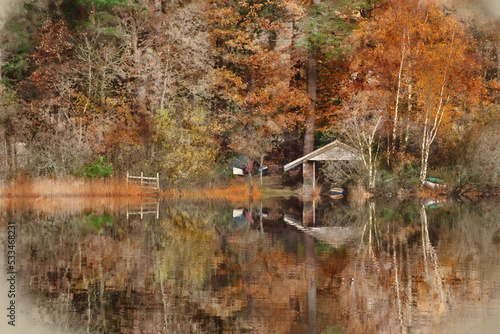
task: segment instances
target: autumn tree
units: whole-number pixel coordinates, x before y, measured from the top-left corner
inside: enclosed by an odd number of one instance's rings
[[[394,0],[374,13],[373,19],[363,22],[357,34],[359,46],[353,61],[352,71],[355,72],[361,88],[373,87],[384,90],[392,94],[392,102],[384,112],[392,119],[392,130],[390,136],[389,154],[393,154],[398,137],[401,142],[408,140],[408,127],[404,136],[399,121],[402,114],[418,123],[421,127],[421,135],[415,139],[420,141],[420,158],[421,164],[420,179],[423,183],[426,178],[431,147],[443,125],[450,125],[455,115],[468,112],[468,105],[475,100],[481,88],[479,67],[473,42],[465,28],[452,14],[444,12],[442,7],[436,1],[404,1]]]
[[[251,155],[249,158],[262,161],[267,153],[272,149],[274,140],[288,125],[296,123],[306,103],[305,95],[298,89],[291,86],[290,82],[294,73],[290,55],[286,52],[292,40],[292,30],[285,25],[286,20],[297,14],[300,9],[283,0],[250,2],[218,1],[211,2],[213,9],[210,14],[212,40],[217,49],[218,57],[218,65],[213,74],[213,87],[219,115],[230,126],[229,140],[234,151]]]
[[[2,133],[4,138],[6,167],[6,172],[11,173],[15,171],[16,164],[15,149],[15,141],[16,135],[15,131],[16,125],[16,117],[18,110],[17,97],[14,91],[0,84],[0,125],[2,129]]]
[[[355,16],[359,14],[359,4],[349,1],[328,1],[314,0],[313,4],[309,5],[305,14],[298,23],[300,38],[298,46],[304,48],[307,54],[306,67],[306,90],[309,103],[305,119],[304,130],[304,141],[303,154],[311,153],[314,149],[314,134],[316,126],[318,95],[318,75],[322,68],[318,66],[318,59],[325,57],[328,59],[336,58],[338,59],[343,57],[346,49],[344,41],[354,26]]]
[[[155,139],[155,156],[150,160],[171,184],[184,185],[195,184],[203,180],[215,170],[215,164],[217,160],[217,148],[215,137],[220,128],[216,121],[210,117],[208,110],[198,107],[187,106],[181,109],[165,108],[156,114],[155,119],[156,134]]]
[[[187,102],[197,105],[206,104],[210,98],[210,75],[215,65],[215,55],[210,41],[209,22],[206,13],[206,3],[202,1],[191,1],[183,6],[171,7],[165,16],[159,38],[158,52],[161,56],[160,65],[158,72],[158,85],[155,89],[157,93],[153,94],[157,98],[151,101],[153,108],[159,111],[171,106],[179,107]]]

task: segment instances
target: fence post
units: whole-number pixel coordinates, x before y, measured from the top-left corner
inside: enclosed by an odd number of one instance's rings
[[[140,186],[141,192],[141,197],[143,194],[143,172],[141,172]]]
[[[157,199],[159,196],[159,192],[160,188],[159,183],[159,173],[157,173],[157,180],[156,178],[157,184],[156,183],[157,189]]]

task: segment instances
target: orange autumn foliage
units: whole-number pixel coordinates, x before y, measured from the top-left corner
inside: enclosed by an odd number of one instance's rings
[[[397,94],[399,86],[400,111],[413,119],[423,121],[422,113],[427,108],[437,109],[442,95],[448,102],[443,124],[449,122],[459,110],[457,106],[468,101],[476,102],[482,92],[481,70],[474,42],[470,34],[455,16],[445,13],[442,7],[436,1],[394,0],[374,11],[372,19],[363,20],[354,38],[357,49],[352,61],[351,70],[357,74],[351,86],[355,90],[383,89],[392,92],[394,101],[390,109],[385,112],[391,116],[395,111]]]
[[[408,140],[408,125],[404,130],[400,121],[419,126],[413,129],[414,139],[418,144],[421,155],[421,180],[425,179],[431,145],[438,135],[444,139],[456,117],[472,111],[471,106],[478,103],[483,94],[482,72],[477,47],[471,34],[455,15],[446,12],[439,2],[432,0],[427,1],[409,0],[393,0],[375,10],[372,18],[363,21],[355,36],[356,52],[353,58],[351,68],[354,73],[351,86],[352,91],[371,90],[380,90],[385,91],[392,96],[392,102],[383,110],[387,120],[385,126],[390,142],[390,154],[398,149],[398,143]]]

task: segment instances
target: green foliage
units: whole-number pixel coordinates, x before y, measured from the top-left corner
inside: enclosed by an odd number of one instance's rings
[[[4,123],[5,122],[13,117],[17,112],[19,100],[18,102],[18,95],[17,97],[16,91],[0,83],[0,122]]]
[[[329,130],[325,131],[317,130],[314,133],[315,150],[316,149],[317,149],[324,146],[328,144],[336,139],[335,133]]]
[[[105,157],[99,156],[97,161],[89,165],[85,166],[83,176],[86,178],[101,178],[106,177],[113,173],[113,164],[111,163],[107,163],[107,159]]]
[[[22,79],[28,70],[28,62],[26,59],[27,55],[32,51],[33,45],[36,38],[37,28],[37,9],[32,6],[26,5],[22,15],[13,15],[7,19],[0,32],[0,41],[5,59],[2,68],[2,72],[3,80],[7,81],[11,80],[16,81]]]
[[[219,179],[215,181],[227,181],[231,179],[232,175],[232,166],[230,162],[230,159],[224,159],[224,161],[218,164],[218,165],[215,170],[217,179]]]
[[[405,224],[408,224],[416,222],[419,217],[419,211],[420,207],[417,205],[409,205],[405,207],[403,214],[403,220]]]
[[[2,74],[11,79],[18,80],[22,79],[22,78],[28,69],[28,64],[25,58],[27,54],[23,53],[22,54],[14,55],[6,64],[2,66]]]
[[[8,49],[17,54],[24,54],[30,51],[32,47],[31,39],[32,41],[33,37],[31,34],[33,29],[29,27],[26,21],[21,20],[19,21],[9,21],[4,25],[3,29],[5,33],[12,37],[7,40],[3,48]]]
[[[314,243],[314,248],[315,252],[320,253],[327,253],[334,254],[338,256],[342,256],[342,254],[346,252],[346,248],[343,247],[337,248],[330,244],[329,243],[318,240]]]
[[[397,212],[388,208],[386,208],[384,207],[381,211],[381,215],[384,219],[389,220],[394,218],[398,216],[399,216]]]
[[[380,184],[379,189],[380,192],[391,193],[393,194],[397,192],[402,188],[409,188],[420,183],[419,176],[419,169],[418,165],[414,165],[410,163],[405,164],[407,165],[399,165],[395,166],[392,170],[387,169],[385,165],[380,166],[378,172]]]
[[[335,5],[325,2],[318,5],[313,5],[308,8],[308,15],[299,23],[299,27],[304,33],[298,44],[300,47],[317,52],[319,51],[329,58],[340,58],[349,50],[347,44],[343,43],[344,39],[348,36],[354,27],[354,21],[351,20],[351,14],[356,8],[357,4],[354,4],[349,1],[343,1]]]

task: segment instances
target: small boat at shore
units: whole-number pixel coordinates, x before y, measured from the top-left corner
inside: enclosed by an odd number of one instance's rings
[[[427,209],[436,209],[440,208],[444,206],[444,199],[439,200],[430,198],[424,202],[424,207]]]
[[[348,192],[344,189],[339,187],[333,187],[335,188],[331,188],[329,192],[329,196],[333,199],[340,199],[344,197],[347,193]]]
[[[444,181],[444,180],[437,178],[433,177],[429,177],[426,181],[423,182],[423,185],[428,188],[431,189],[441,188],[445,186]]]

